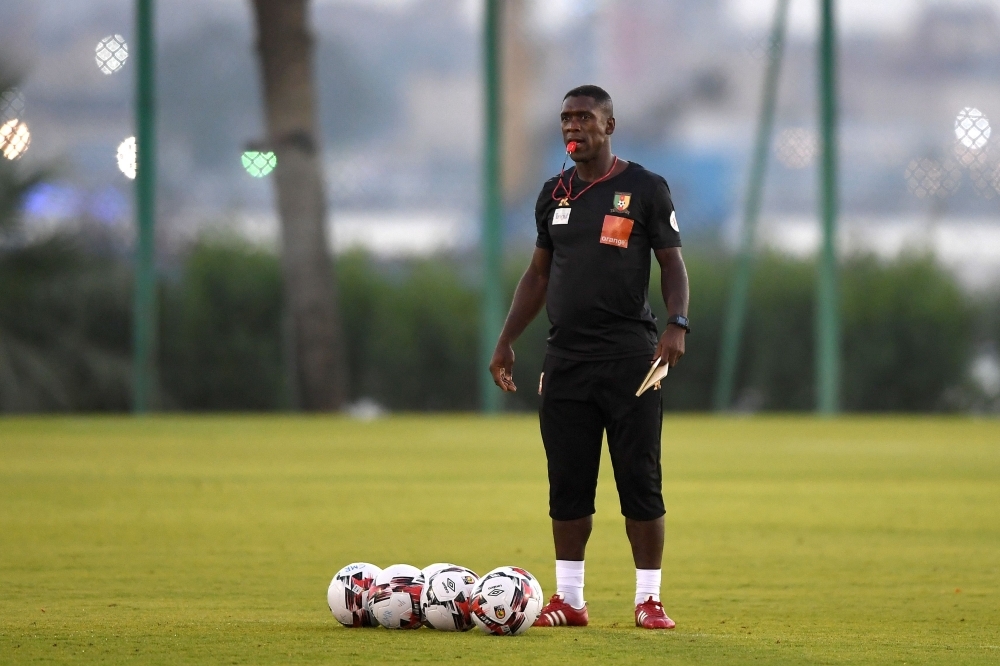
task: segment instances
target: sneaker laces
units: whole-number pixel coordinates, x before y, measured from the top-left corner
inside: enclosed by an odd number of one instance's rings
[[[657,600],[653,600],[651,596],[646,601],[639,605],[644,606],[651,604],[656,608],[662,612],[663,608],[662,602]]]

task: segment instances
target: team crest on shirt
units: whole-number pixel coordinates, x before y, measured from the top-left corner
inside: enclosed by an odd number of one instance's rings
[[[679,228],[677,220],[675,211],[672,211],[669,222],[670,222],[670,225],[674,231],[679,233]]]
[[[628,209],[631,197],[631,193],[616,192],[614,196],[613,207],[614,212],[619,213],[628,213]]]

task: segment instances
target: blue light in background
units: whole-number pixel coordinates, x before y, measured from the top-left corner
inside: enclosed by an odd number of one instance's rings
[[[41,183],[30,190],[24,199],[23,212],[30,217],[54,220],[65,220],[75,217],[79,214],[83,201],[83,197],[77,188],[68,185],[51,183]]]
[[[95,192],[90,196],[87,205],[87,212],[94,219],[106,225],[113,225],[125,219],[129,212],[129,201],[117,188],[109,186]]]
[[[117,188],[108,186],[89,193],[71,185],[59,183],[42,183],[32,188],[25,197],[22,211],[29,218],[60,222],[86,216],[106,225],[113,226],[128,218],[130,204],[129,199]]]

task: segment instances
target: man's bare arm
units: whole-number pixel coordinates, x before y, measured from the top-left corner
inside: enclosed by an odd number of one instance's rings
[[[514,295],[512,304],[495,349],[490,365],[490,370],[496,384],[505,392],[512,392],[517,390],[512,378],[512,370],[515,358],[512,345],[541,310],[544,305],[551,266],[552,254],[550,250],[536,247],[529,265],[519,282]]]
[[[661,268],[661,292],[669,315],[687,316],[689,299],[689,287],[687,274],[680,248],[666,248],[653,251]],[[663,358],[672,368],[685,353],[685,342],[686,330],[676,325],[667,325],[660,338],[654,358]]]

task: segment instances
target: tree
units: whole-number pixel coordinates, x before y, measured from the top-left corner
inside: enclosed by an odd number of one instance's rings
[[[278,159],[274,173],[282,231],[282,261],[285,301],[289,316],[294,375],[292,379],[300,406],[308,410],[338,409],[344,401],[345,367],[337,302],[337,288],[325,230],[326,203],[321,172],[316,113],[316,93],[313,81],[313,41],[307,27],[308,0],[253,0],[258,30],[258,50],[262,72],[268,143]]]

